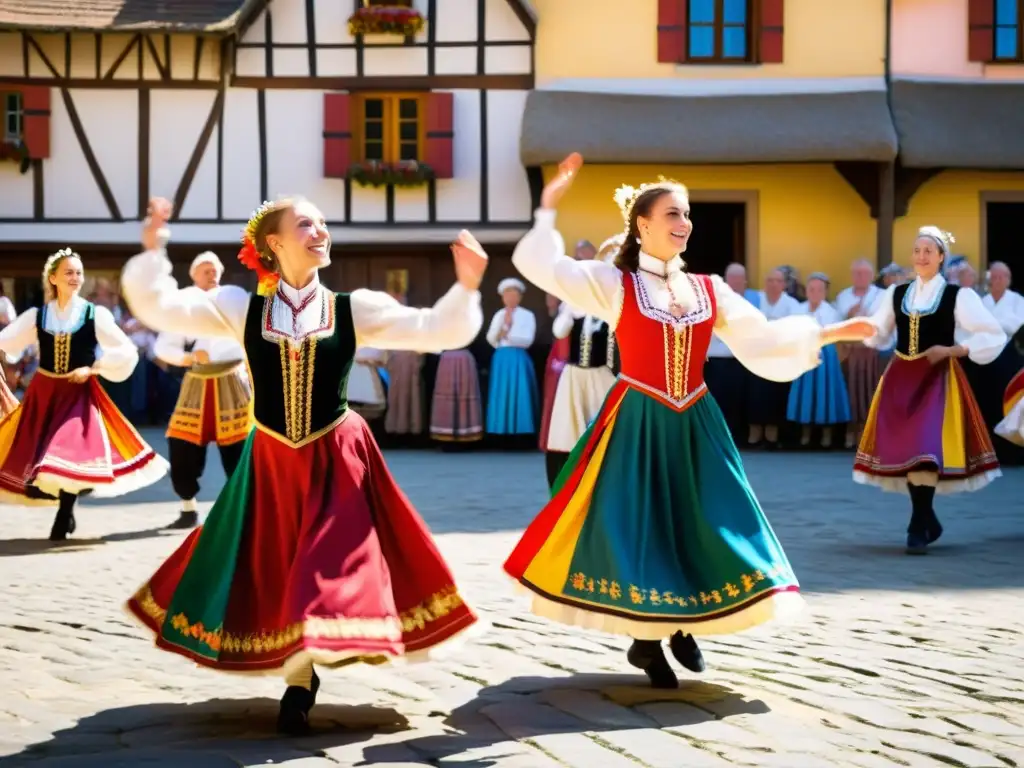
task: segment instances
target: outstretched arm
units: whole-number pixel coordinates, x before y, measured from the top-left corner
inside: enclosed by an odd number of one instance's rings
[[[552,209],[542,208],[536,211],[534,227],[518,242],[512,257],[514,266],[530,283],[589,314],[596,316],[608,323],[614,330],[621,309],[622,273],[612,265],[595,260],[578,261],[566,255],[564,241],[555,227],[556,212]]]
[[[463,230],[451,247],[455,266],[457,282],[431,309],[420,309],[404,306],[386,293],[361,289],[352,293],[352,312],[358,345],[384,349],[410,350],[418,352],[435,353],[467,346],[476,338],[483,324],[479,287],[487,265],[487,255],[468,231]]]
[[[26,349],[38,343],[37,324],[37,315],[39,310],[31,307],[16,318],[0,332],[0,349],[6,356],[9,363],[13,365],[21,359]]]

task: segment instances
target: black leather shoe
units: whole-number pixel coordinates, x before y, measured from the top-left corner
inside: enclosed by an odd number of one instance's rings
[[[633,666],[644,671],[650,682],[652,687],[658,689],[678,689],[678,680],[675,674],[664,655],[660,642],[635,640],[627,653],[627,660]]]
[[[195,528],[198,524],[198,515],[196,511],[182,511],[178,519],[165,527],[166,530],[181,530]]]
[[[927,553],[928,538],[923,534],[908,534],[905,552],[909,555],[923,555]]]
[[[693,636],[677,631],[670,639],[670,650],[677,661],[688,670],[695,673],[703,673],[706,668],[705,660],[697,643]]]
[[[300,736],[309,732],[309,713],[315,703],[316,695],[320,685],[319,679],[314,670],[311,681],[311,688],[308,690],[299,686],[289,686],[281,699],[277,727],[279,733],[291,736]]]

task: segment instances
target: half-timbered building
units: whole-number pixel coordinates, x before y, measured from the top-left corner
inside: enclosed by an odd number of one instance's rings
[[[511,273],[510,251],[531,220],[532,191],[519,156],[520,125],[526,97],[533,84],[535,16],[526,0],[209,0],[169,3],[152,0],[0,0],[0,103],[5,121],[0,153],[0,273],[19,277],[19,305],[31,304],[43,256],[58,246],[70,245],[85,255],[87,269],[114,274],[136,246],[148,198],[159,193],[175,201],[172,258],[184,265],[198,250],[213,249],[231,266],[243,223],[262,200],[285,194],[302,194],[321,206],[332,228],[334,263],[328,281],[337,288],[406,286],[412,303],[428,303],[452,282],[448,243],[461,227],[471,229],[492,253],[491,283]]]

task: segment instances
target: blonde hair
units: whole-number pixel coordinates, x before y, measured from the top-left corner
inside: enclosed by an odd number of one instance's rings
[[[45,261],[42,276],[42,283],[44,294],[44,301],[49,302],[56,299],[56,290],[54,285],[50,281],[50,277],[54,275],[64,261],[70,258],[76,258],[82,260],[80,255],[69,248],[64,248],[50,255]]]

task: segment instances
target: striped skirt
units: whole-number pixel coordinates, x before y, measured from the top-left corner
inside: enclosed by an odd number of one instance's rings
[[[482,405],[478,370],[475,359],[467,349],[445,351],[439,359],[432,400],[430,432],[434,440],[445,442],[467,442],[481,440],[483,431]]]
[[[938,493],[947,493],[977,490],[1001,475],[997,458],[976,401],[959,362],[953,359],[934,365],[925,358],[907,359],[896,356],[892,361],[883,376],[873,399],[854,465],[854,480],[859,483],[874,485],[889,491],[906,492],[907,474],[914,471],[930,471],[939,473]]]
[[[996,426],[994,431],[999,436],[1019,446],[1024,446],[1024,369],[1021,369],[1006,388],[1003,399],[1004,418]]]

